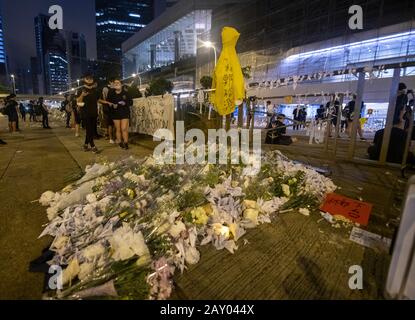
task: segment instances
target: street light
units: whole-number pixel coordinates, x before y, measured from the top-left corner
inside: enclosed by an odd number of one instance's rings
[[[210,41],[201,41],[203,46],[204,47],[208,48],[212,48],[214,50],[215,62],[215,66],[216,68],[217,60],[217,52],[216,48],[212,42]]]
[[[79,88],[80,84],[80,79],[77,79],[77,85]]]
[[[11,74],[12,84],[13,90],[13,94],[16,94],[15,78],[14,74]]]
[[[141,78],[140,74],[137,74],[133,73],[132,76],[134,78],[138,77],[139,79],[140,84],[139,85],[139,90],[141,91],[142,82],[142,78]]]

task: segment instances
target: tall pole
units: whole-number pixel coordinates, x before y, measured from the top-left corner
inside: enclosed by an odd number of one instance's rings
[[[352,160],[354,158],[356,143],[356,141],[358,126],[360,126],[360,120],[361,106],[363,99],[365,80],[365,72],[361,71],[359,74],[357,85],[356,97],[354,111],[354,116],[352,124],[350,143],[349,149],[348,152],[348,159]]]
[[[217,51],[215,47],[215,46],[212,45],[212,47],[214,51],[215,64],[215,68],[217,64]]]
[[[395,114],[397,94],[399,86],[400,77],[400,73],[401,69],[396,67],[394,70],[390,92],[388,109],[385,128],[384,129],[382,144],[380,155],[380,164],[384,164],[386,163],[389,146],[390,138],[392,130],[394,114]]]
[[[12,81],[13,94],[16,94],[15,78],[15,77],[12,73],[11,77]]]

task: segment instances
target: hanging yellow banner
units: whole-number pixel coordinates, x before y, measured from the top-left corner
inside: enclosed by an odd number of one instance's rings
[[[236,106],[242,103],[245,96],[245,89],[242,71],[238,56],[237,56],[235,47],[240,35],[236,29],[229,27],[224,27],[222,31],[222,42],[223,46],[222,51],[214,71],[212,88],[217,90],[212,92],[211,101],[219,115],[227,115],[233,113]]]

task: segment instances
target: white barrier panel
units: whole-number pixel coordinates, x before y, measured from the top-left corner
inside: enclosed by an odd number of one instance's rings
[[[389,298],[396,299],[408,299],[415,300],[415,175],[409,181],[402,215],[398,233],[394,247],[391,264],[389,270],[386,287],[386,294]]]
[[[158,96],[150,96],[152,97],[134,99],[131,109],[130,130],[132,132],[137,132],[142,134],[153,135],[159,129],[168,129],[174,132],[174,96],[169,94],[170,95]]]

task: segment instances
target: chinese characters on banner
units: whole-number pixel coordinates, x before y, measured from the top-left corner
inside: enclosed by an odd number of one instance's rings
[[[333,215],[340,215],[354,222],[364,226],[368,224],[370,214],[372,210],[373,205],[369,203],[364,202],[348,198],[334,193],[331,193],[327,195],[326,199],[320,208],[321,211],[327,212]]]
[[[130,130],[132,132],[137,132],[142,134],[153,135],[159,129],[168,129],[172,132],[174,132],[174,99],[173,95],[165,95],[163,96],[150,96],[152,97],[134,99],[133,105],[131,109]]]

